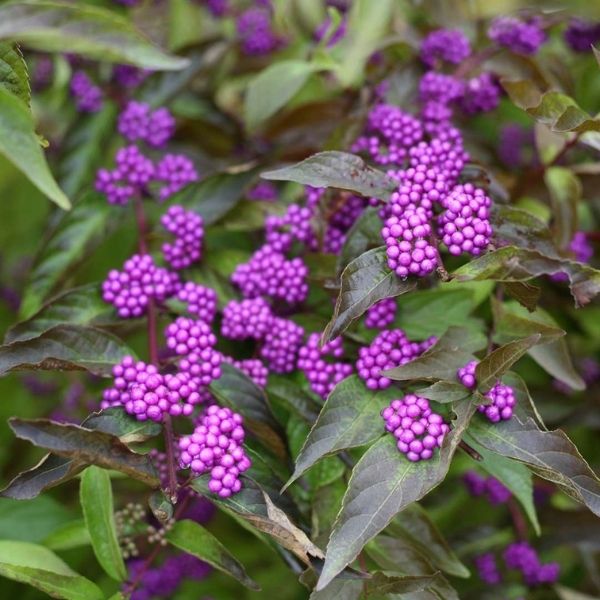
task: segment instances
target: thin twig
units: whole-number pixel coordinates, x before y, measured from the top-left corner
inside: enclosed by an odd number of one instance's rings
[[[527,540],[528,536],[527,531],[527,525],[524,518],[522,513],[515,499],[511,497],[508,502],[508,506],[511,516],[516,534],[519,540]]]
[[[461,440],[458,447],[460,448],[472,458],[475,460],[479,462],[483,460],[483,457],[473,448],[465,442]]]

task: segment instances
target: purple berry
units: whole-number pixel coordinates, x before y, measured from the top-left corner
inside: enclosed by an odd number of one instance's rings
[[[169,198],[184,187],[189,184],[198,180],[199,176],[193,163],[190,159],[183,155],[175,154],[166,154],[156,166],[155,179],[163,184],[159,193],[159,199],[163,201]]]
[[[270,306],[262,297],[252,299],[247,299],[240,301],[231,300],[223,309],[223,318],[221,326],[221,331],[223,336],[230,339],[239,340],[251,338],[257,340],[263,340],[270,328],[273,317]]]
[[[512,17],[502,16],[493,20],[488,30],[488,37],[499,45],[505,47],[514,52],[522,54],[531,55],[535,54],[539,48],[546,40],[546,35],[539,23],[539,19],[534,18],[528,21],[524,21],[516,17]]]
[[[103,96],[101,89],[93,83],[89,76],[83,71],[76,71],[72,76],[70,84],[70,91],[75,100],[77,109],[81,112],[97,112],[102,108]]]
[[[397,303],[395,298],[386,298],[374,304],[367,310],[365,320],[365,328],[383,330],[394,321],[397,309]]]
[[[192,315],[207,323],[212,323],[216,314],[217,306],[217,294],[213,289],[191,282],[186,282],[177,293],[177,299],[187,304],[187,311]]]
[[[149,105],[141,102],[133,101],[129,101],[120,115],[118,123],[118,130],[121,135],[125,137],[128,141],[133,142],[140,140],[145,141],[150,147],[159,148],[163,147],[172,136],[175,128],[175,119],[167,108],[159,108],[153,111]]]
[[[439,29],[428,34],[423,41],[421,45],[420,56],[422,61],[429,67],[435,67],[438,62],[445,62],[453,64],[459,64],[470,55],[471,51],[469,41],[461,31],[449,29]]]

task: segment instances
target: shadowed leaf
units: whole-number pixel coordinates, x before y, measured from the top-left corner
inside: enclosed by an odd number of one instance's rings
[[[8,43],[0,43],[0,86],[18,98],[28,107],[30,106],[31,92],[27,65],[21,52],[18,46]]]
[[[554,224],[558,246],[562,249],[567,249],[577,228],[577,205],[580,199],[582,191],[581,183],[576,175],[569,169],[562,167],[551,167],[544,172],[544,179],[550,195]]]
[[[112,407],[91,414],[80,424],[87,429],[96,430],[116,436],[125,444],[136,442],[142,442],[160,434],[162,430],[161,424],[153,421],[139,421],[124,411],[122,407]]]
[[[391,194],[397,187],[396,182],[384,173],[368,166],[362,158],[352,154],[336,151],[326,151],[314,155],[295,165],[281,168],[277,170],[265,172],[261,175],[264,179],[273,180],[291,181],[315,187],[331,187],[349,190],[368,197],[373,197],[388,200]]]
[[[541,289],[537,286],[524,282],[506,282],[504,286],[508,294],[518,301],[519,303],[530,311],[534,311],[536,309],[541,293]]]
[[[229,552],[222,543],[207,530],[196,522],[189,520],[182,520],[175,523],[172,529],[167,533],[166,538],[172,545],[202,560],[217,569],[234,578],[248,588],[257,591],[261,589],[247,574],[244,568]]]
[[[439,381],[429,386],[416,390],[415,393],[420,396],[433,400],[439,403],[449,403],[464,399],[471,393],[465,386],[458,382],[446,381]]]
[[[401,280],[387,265],[387,259],[385,248],[381,247],[370,250],[352,261],[343,271],[341,277],[341,287],[335,307],[333,317],[323,332],[321,343],[324,344],[340,335],[353,321],[361,316],[371,306],[382,299],[400,295],[412,290],[416,287],[416,280]]]

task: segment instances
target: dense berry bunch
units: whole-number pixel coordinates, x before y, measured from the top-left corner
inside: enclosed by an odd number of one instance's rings
[[[493,553],[485,553],[474,558],[474,563],[480,579],[485,583],[491,585],[495,585],[500,583],[502,579],[495,557]]]
[[[492,423],[496,423],[502,420],[508,420],[512,418],[514,408],[516,405],[516,398],[513,390],[510,386],[498,383],[484,395],[491,403],[487,405],[482,405],[478,407],[479,412],[483,413]]]
[[[368,389],[384,389],[390,386],[392,381],[380,373],[382,372],[407,363],[418,357],[435,343],[436,338],[432,337],[422,342],[410,342],[403,330],[399,329],[392,330],[385,330],[376,336],[370,345],[359,349],[359,357],[356,364],[358,374],[366,383]]]
[[[208,486],[211,492],[215,493],[224,498],[241,491],[242,483],[238,476],[251,467],[251,461],[244,451],[243,446],[245,435],[242,416],[228,409],[213,405],[208,408],[191,435],[182,437],[179,441],[180,457],[180,464],[182,468],[190,468],[195,476],[210,472],[211,477]]]
[[[177,299],[187,304],[187,312],[208,323],[212,323],[216,314],[217,306],[217,294],[213,289],[193,282],[186,282],[177,293]]]
[[[423,130],[420,121],[414,117],[404,112],[396,106],[388,104],[377,104],[369,114],[365,133],[356,140],[352,148],[353,152],[364,152],[376,163],[386,165],[395,165],[401,163],[406,157],[409,148],[420,141],[423,136]]]
[[[596,22],[590,22],[575,18],[570,21],[568,26],[564,33],[565,40],[572,50],[576,52],[590,52],[592,47],[600,41],[600,23]]]
[[[159,162],[156,166],[155,179],[162,184],[159,194],[160,201],[163,201],[169,198],[188,184],[198,180],[199,176],[193,163],[190,159],[183,155],[177,154],[166,154]]]
[[[397,303],[395,298],[386,298],[374,304],[367,310],[365,320],[365,327],[372,329],[384,329],[394,321],[397,309]]]
[[[282,300],[290,304],[296,304],[306,299],[308,292],[308,286],[306,280],[309,271],[302,259],[298,257],[288,260],[282,253],[278,252],[269,245],[265,245],[254,253],[248,262],[238,265],[231,278],[232,282],[239,287],[245,297],[252,298],[263,295],[278,300]]]
[[[142,69],[129,65],[122,64],[113,66],[112,79],[117,85],[126,88],[137,88],[151,73],[151,71],[146,69]]]
[[[399,277],[405,278],[411,275],[422,277],[427,275],[434,271],[438,264],[437,259],[437,249],[430,243],[431,227],[425,209],[406,209],[401,218],[393,215],[386,220],[385,225],[382,229],[382,236],[385,241],[388,265]]]
[[[312,210],[307,207],[302,207],[297,204],[291,204],[283,216],[271,215],[266,218],[265,223],[266,243],[276,251],[284,253],[290,249],[295,240],[304,244],[308,247],[314,247],[315,241],[314,235],[311,226]]]
[[[162,248],[164,259],[175,269],[183,269],[200,260],[202,253],[202,245],[204,234],[202,217],[193,211],[184,209],[181,205],[172,205],[161,218],[161,223],[165,230],[172,234],[175,238],[173,242],[163,243]]]
[[[469,79],[465,82],[464,93],[460,100],[460,107],[465,113],[470,115],[492,111],[497,107],[500,101],[500,89],[494,77],[491,73],[484,72],[477,76]]]
[[[328,218],[323,241],[323,251],[329,253],[338,254],[341,250],[345,241],[347,233],[365,209],[366,203],[365,199],[355,195],[341,195],[336,201],[334,205],[334,210]]]
[[[257,7],[255,8],[250,8],[239,15],[236,24],[238,37],[240,41],[242,51],[248,55],[265,55],[280,47],[281,41],[272,28],[271,16],[270,11],[262,8]]]
[[[228,356],[224,356],[223,361],[239,369],[251,379],[252,379],[257,386],[264,389],[267,384],[269,372],[266,366],[258,359],[250,359],[236,360]]]
[[[312,333],[308,337],[304,346],[300,348],[298,356],[298,367],[305,375],[313,391],[323,398],[327,398],[335,386],[341,381],[352,374],[353,368],[351,364],[340,362],[328,362],[325,357],[340,358],[344,355],[343,339],[339,337],[320,347],[320,334]]]
[[[540,26],[538,19],[533,19],[529,21],[524,21],[516,17],[503,17],[495,18],[488,30],[488,37],[499,45],[518,53],[529,55],[535,54],[539,48],[546,40],[546,34]]]
[[[431,202],[439,202],[448,192],[449,187],[456,183],[469,157],[462,144],[462,137],[457,130],[448,126],[442,131],[438,131],[437,136],[429,142],[422,142],[410,149],[410,168],[402,175],[402,181],[405,185],[410,182],[411,187],[416,189],[418,184],[422,189],[421,194]]]
[[[276,373],[289,373],[295,370],[298,352],[302,344],[304,333],[304,329],[292,321],[281,317],[274,317],[266,334],[260,349],[260,355],[264,360],[269,370]]]
[[[434,67],[439,61],[455,64],[459,64],[470,55],[471,50],[469,41],[461,31],[449,29],[439,29],[428,34],[423,41],[421,45],[420,56],[422,61],[429,67]]]
[[[506,565],[509,569],[515,569],[522,573],[525,583],[530,586],[555,583],[558,579],[560,568],[557,563],[550,563],[542,564],[535,549],[526,542],[517,542],[509,545],[505,550],[503,554]]]
[[[485,478],[473,471],[469,471],[463,476],[463,480],[470,494],[476,497],[485,496],[492,505],[497,505],[506,503],[511,497],[511,492],[500,481],[493,477],[489,477]]]
[[[445,209],[439,220],[440,236],[451,254],[458,255],[464,252],[477,256],[483,252],[489,244],[492,233],[492,228],[489,220],[491,201],[483,189],[475,188],[472,184],[456,185],[449,195],[442,200],[442,204]]]
[[[162,147],[172,137],[175,127],[175,120],[169,110],[163,107],[152,111],[150,105],[140,102],[134,101],[130,101],[120,115],[118,123],[118,130],[120,134],[128,140],[132,142],[139,140],[146,142],[150,146],[156,148]]]
[[[576,231],[569,245],[569,249],[573,254],[576,262],[587,263],[593,258],[594,250],[587,237],[584,231]]]
[[[115,156],[115,170],[100,169],[97,174],[95,186],[98,191],[106,195],[109,204],[125,205],[135,196],[144,192],[148,184],[155,175],[155,168],[151,160],[142,154],[135,145],[124,147],[118,150]]]
[[[215,350],[216,337],[212,332],[208,324],[200,320],[194,320],[184,317],[179,317],[165,329],[165,335],[167,347],[179,356],[184,357],[178,361],[181,372],[189,373],[193,378],[200,380],[201,385],[206,386],[221,376],[220,366],[222,359],[221,353]]]
[[[103,98],[102,90],[94,84],[88,75],[83,71],[76,71],[71,78],[70,87],[71,94],[74,98],[77,109],[82,112],[97,112],[102,108]]]
[[[441,416],[431,410],[428,399],[409,394],[400,399],[393,400],[381,413],[385,423],[385,429],[391,433],[397,441],[397,449],[406,455],[409,460],[414,462],[431,458],[435,449],[441,447],[445,436],[449,432],[449,428]]]
[[[461,98],[464,93],[464,84],[462,80],[458,79],[453,76],[433,71],[428,71],[421,79],[419,85],[419,97],[422,102],[433,101],[444,104],[449,104]]]
[[[271,202],[277,201],[277,188],[271,183],[267,181],[260,181],[248,191],[247,196],[249,200]]]
[[[139,317],[145,313],[150,300],[162,301],[176,293],[180,284],[176,274],[157,266],[150,255],[142,255],[136,254],[125,262],[122,271],[111,270],[102,286],[103,300],[114,305],[120,317],[125,318]]]
[[[270,329],[273,318],[270,307],[266,301],[260,297],[250,299],[245,299],[241,301],[232,300],[223,308],[223,317],[221,327],[221,331],[224,337],[231,339],[238,340],[249,339],[262,340]]]
[[[128,355],[118,364],[113,367],[113,387],[104,390],[101,408],[106,408],[112,406],[123,406],[126,412],[134,416],[139,420],[161,421],[166,413],[173,416],[191,415],[195,406],[203,401],[199,382],[185,373],[161,375],[155,365],[148,365],[142,361],[136,361]]]

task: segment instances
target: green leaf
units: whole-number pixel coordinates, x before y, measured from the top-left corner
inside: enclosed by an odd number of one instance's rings
[[[403,280],[390,270],[387,264],[387,257],[384,247],[379,247],[365,253],[352,261],[344,270],[341,276],[341,288],[336,303],[333,316],[322,335],[322,343],[324,344],[342,334],[352,322],[364,314],[368,308],[377,302],[385,298],[398,296],[412,290],[416,287],[416,280]]]
[[[64,52],[65,39],[69,41],[69,52],[98,60],[130,64],[143,68],[155,70],[175,70],[183,68],[189,63],[186,59],[169,55],[156,46],[132,25],[130,21],[110,10],[82,3],[73,4],[65,1],[23,0],[0,7],[0,39],[16,40],[33,49],[45,52]]]
[[[534,347],[529,350],[529,355],[543,368],[551,375],[557,379],[565,383],[574,390],[582,390],[586,388],[585,382],[575,369],[572,363],[571,356],[566,341],[562,339],[555,342]]]
[[[62,551],[91,545],[90,535],[83,519],[71,521],[56,529],[42,541],[43,545],[51,550],[58,551]]]
[[[103,196],[91,193],[78,202],[72,210],[62,215],[60,221],[41,247],[33,263],[24,292],[20,312],[21,318],[28,318],[39,310],[43,303],[53,291],[64,276],[76,265],[94,251],[112,229],[109,225],[110,216],[113,212]]]
[[[91,327],[64,325],[59,325],[43,333],[37,337],[0,346],[0,375],[16,370],[85,370],[96,375],[110,375],[114,365],[127,355],[132,355],[132,350],[117,337],[102,330]]]
[[[246,573],[244,568],[210,532],[200,525],[190,520],[183,520],[175,523],[174,527],[167,533],[166,538],[172,545],[206,562],[215,568],[231,576],[250,589],[257,591],[261,589]]]
[[[414,392],[418,395],[440,403],[449,403],[461,400],[470,395],[470,391],[465,386],[458,382],[446,381],[439,381],[429,386],[417,390]]]
[[[48,450],[57,455],[89,465],[93,464],[103,468],[117,470],[152,487],[158,487],[159,483],[155,470],[148,456],[134,453],[115,436],[99,431],[90,430],[76,425],[55,423],[46,419],[33,419],[29,420],[13,418],[9,420],[10,427],[18,438],[26,440],[37,446]]]
[[[489,354],[478,363],[476,369],[477,388],[484,393],[496,384],[497,380],[531,348],[536,344],[540,343],[541,335],[537,333],[528,337],[510,342],[498,348]]]
[[[161,424],[153,421],[139,421],[134,417],[126,413],[122,407],[113,407],[92,413],[82,422],[82,427],[103,432],[116,436],[125,444],[137,442],[142,442],[157,436],[162,432],[162,428]]]
[[[347,32],[340,44],[340,50],[343,61],[336,73],[343,86],[358,86],[364,78],[366,64],[387,33],[393,20],[394,0],[380,0],[374,4],[368,0],[355,0],[352,4],[348,17]]]
[[[312,424],[318,416],[321,406],[317,401],[300,386],[288,377],[270,373],[266,390],[270,401],[277,400],[288,409],[304,419],[307,423]]]
[[[209,389],[221,403],[241,414],[245,420],[245,426],[271,450],[280,457],[286,457],[286,450],[280,434],[278,425],[270,411],[264,391],[260,388],[248,377],[241,371],[235,367],[226,363],[222,363],[221,368],[222,373],[221,377],[210,384]]]
[[[329,395],[301,450],[296,462],[294,473],[287,483],[286,488],[323,457],[332,455],[343,450],[365,445],[376,441],[384,432],[383,422],[380,417],[380,412],[397,394],[397,390],[388,390],[377,392],[366,389],[364,384],[357,375],[353,375],[339,382]]]
[[[154,516],[161,524],[165,524],[169,522],[169,520],[173,518],[174,509],[173,505],[162,490],[158,490],[150,495],[148,499],[148,504]]]
[[[11,327],[5,335],[5,344],[37,337],[58,325],[98,325],[113,324],[118,322],[115,311],[114,306],[103,301],[100,291],[100,284],[94,283],[71,289],[51,299],[41,307],[39,311],[26,320]]]
[[[525,463],[536,475],[558,485],[566,494],[585,505],[596,515],[600,515],[600,481],[580,454],[576,447],[562,430],[542,431],[532,417],[517,413],[509,420],[496,424],[492,424],[483,419],[478,419],[470,426],[469,433],[477,443],[491,451],[505,457]]]
[[[6,43],[0,43],[0,87],[5,89],[18,98],[28,107],[30,106],[31,92],[27,65],[21,52],[17,45]]]
[[[293,524],[289,517],[278,507],[257,483],[248,477],[242,476],[242,488],[240,492],[228,498],[221,498],[209,492],[208,487],[208,478],[204,476],[194,480],[191,485],[197,492],[208,497],[220,508],[234,517],[251,526],[251,528],[268,534],[281,546],[291,551],[310,567],[312,558],[323,558],[323,554],[320,549],[313,544],[303,531]]]
[[[469,577],[469,571],[457,557],[442,534],[421,506],[415,503],[405,509],[395,518],[386,531],[407,541],[430,561],[433,566],[451,575],[464,578]]]
[[[69,199],[58,186],[52,175],[35,131],[33,119],[29,110],[18,97],[14,95],[4,87],[0,87],[0,154],[4,155],[16,167],[45,195],[63,209],[69,209],[71,205]],[[0,31],[3,27],[2,10],[0,6]]]
[[[105,151],[110,139],[114,134],[118,109],[116,104],[105,100],[100,111],[80,116],[68,133],[61,145],[61,158],[58,178],[64,191],[71,196],[75,196],[85,186],[92,182],[96,170],[105,159]]]
[[[0,540],[0,575],[10,579],[31,585],[53,597],[68,600],[101,600],[105,597],[96,585],[74,571],[56,555],[46,547],[24,542]]]
[[[555,132],[573,132],[600,131],[600,121],[593,118],[576,104],[574,99],[560,92],[552,91],[542,93],[531,80],[512,81],[502,80],[501,83],[513,102],[538,121],[549,126]]]
[[[580,180],[570,169],[562,167],[551,167],[544,172],[544,179],[550,194],[551,203],[558,246],[562,249],[567,249],[577,229],[577,206],[581,197],[582,189]]]
[[[368,197],[373,197],[388,200],[397,186],[396,182],[384,173],[367,165],[363,159],[355,155],[344,152],[334,151],[326,151],[314,155],[295,165],[272,171],[265,172],[260,175],[265,179],[272,180],[291,181],[315,187],[331,187],[349,190]]]
[[[353,469],[344,500],[328,545],[325,563],[316,589],[321,590],[341,571],[356,558],[366,543],[387,526],[394,516],[412,503],[423,497],[444,479],[457,446],[476,409],[476,404],[471,399],[455,405],[456,419],[440,450],[429,460],[415,463],[410,461],[398,451],[394,438],[387,434],[367,451]]]
[[[80,503],[82,508],[87,529],[89,533],[93,550],[98,561],[107,574],[118,581],[124,581],[127,577],[127,573],[119,544],[114,516],[114,510],[112,488],[109,474],[104,470],[94,466],[90,466],[82,473],[80,488]]]
[[[28,500],[37,497],[44,490],[60,484],[73,478],[85,468],[85,464],[74,460],[51,454],[47,454],[32,468],[17,475],[1,492],[2,497],[24,500]]]
[[[570,290],[577,307],[583,306],[591,301],[600,291],[600,271],[579,263],[565,259],[558,259],[545,256],[537,251],[511,246],[505,246],[473,260],[458,269],[453,275],[460,281],[479,280],[489,279],[499,281],[527,281],[539,276],[566,273],[570,282]]]
[[[172,200],[174,204],[182,204],[201,215],[206,226],[215,223],[229,212],[243,197],[246,190],[256,176],[256,170],[243,165],[238,169],[233,169],[229,172],[219,173],[206,178],[199,182],[188,185],[175,195]]]
[[[306,82],[311,74],[317,70],[316,65],[300,60],[284,60],[272,64],[263,70],[251,81],[246,93],[244,108],[244,116],[247,127],[252,130],[272,116],[286,105],[302,87]]]
[[[378,213],[379,209],[375,207],[367,207],[354,223],[348,232],[345,237],[343,246],[338,258],[338,273],[354,259],[361,255],[368,250],[381,244],[381,233],[382,223]]]
[[[382,374],[391,379],[400,381],[411,380],[424,380],[435,381],[442,380],[456,382],[456,374],[458,369],[463,366],[473,358],[472,352],[480,350],[487,344],[484,336],[474,334],[465,328],[455,327],[450,327],[446,333],[425,353],[421,356],[404,365],[383,372]]]
[[[538,536],[541,534],[541,530],[533,498],[533,486],[531,473],[526,466],[513,460],[508,459],[498,454],[491,452],[480,445],[470,438],[468,432],[464,440],[470,445],[481,455],[483,459],[479,464],[482,468],[508,488],[515,497],[521,504],[535,530]]]
[[[536,309],[541,293],[541,289],[537,286],[524,282],[506,282],[504,285],[506,292],[515,299],[523,306],[530,311],[534,311]]]

